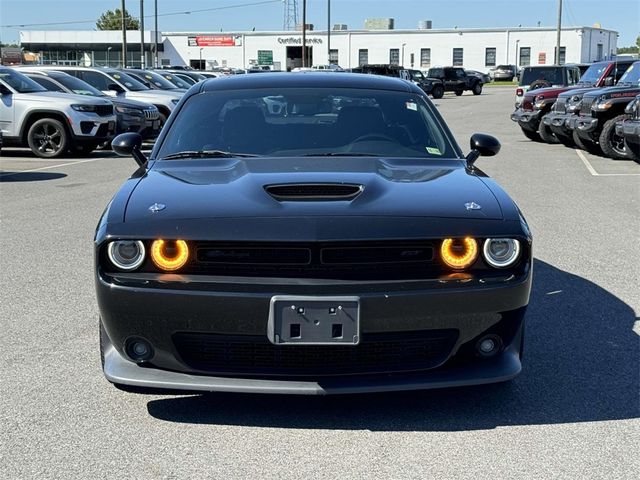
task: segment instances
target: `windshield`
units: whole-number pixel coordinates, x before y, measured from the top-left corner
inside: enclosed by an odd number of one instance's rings
[[[93,96],[105,97],[106,95],[92,86],[82,80],[70,75],[64,74],[56,75],[58,74],[50,74],[52,78],[53,78],[65,87],[75,94]]]
[[[580,83],[584,83],[595,84],[600,78],[610,63],[604,62],[599,63],[594,63],[584,72],[579,81]]]
[[[133,91],[139,91],[148,90],[150,89],[137,80],[125,73],[119,72],[114,72],[106,71],[107,75],[116,80],[125,86],[128,90]]]
[[[178,88],[178,87],[166,79],[162,76],[154,72],[146,71],[142,72],[140,71],[133,73],[147,82],[151,84],[155,88],[165,90],[174,90]]]
[[[617,84],[625,84],[640,85],[640,62],[634,62],[626,71]]]
[[[47,91],[45,88],[26,76],[22,74],[9,69],[0,69],[0,80],[4,81],[8,85],[19,93],[24,93],[43,92]]]
[[[554,85],[559,85],[563,84],[562,69],[557,67],[549,67],[547,68],[543,67],[541,68],[527,68],[523,71],[522,78],[520,85],[529,85],[537,80],[545,80]]]
[[[413,79],[420,82],[425,80],[425,78],[421,72],[417,70],[412,70],[411,72]]]
[[[277,88],[273,89],[241,90],[208,92],[191,96],[180,110],[166,136],[158,154],[162,158],[182,152],[230,152],[274,156],[370,155],[396,157],[433,158],[457,158],[454,148],[444,133],[431,106],[419,95],[383,90],[311,88]]]
[[[167,73],[158,74],[161,76],[165,79],[170,82],[178,88],[186,89],[190,88],[191,84],[188,83],[172,74]]]

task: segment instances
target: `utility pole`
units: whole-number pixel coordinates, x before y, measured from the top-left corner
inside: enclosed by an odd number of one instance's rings
[[[121,13],[122,35],[122,68],[126,68],[127,43],[126,34],[126,29],[125,6],[125,0],[121,0]]]
[[[562,0],[559,0],[558,16],[557,31],[557,40],[555,60],[555,64],[558,65],[560,64],[560,59],[561,37],[561,28],[562,6]]]
[[[331,0],[327,0],[327,45],[328,65],[331,65],[331,51],[330,42],[331,22],[330,18],[331,12]]]
[[[141,51],[141,68],[144,69],[145,67],[145,63],[144,40],[144,0],[140,0],[140,29],[141,37],[140,41]]]
[[[155,25],[154,29],[155,39],[155,47],[154,51],[155,55],[155,65],[154,63],[155,68],[159,68],[159,64],[158,59],[159,59],[158,48],[158,9],[157,0],[155,0],[154,8],[155,14]]]
[[[306,0],[303,0],[302,26],[302,68],[306,67]]]

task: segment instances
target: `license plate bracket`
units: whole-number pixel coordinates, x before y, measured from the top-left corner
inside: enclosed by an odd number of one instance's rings
[[[273,296],[270,303],[270,310],[267,328],[267,335],[271,343],[279,345],[356,345],[360,342],[359,317],[359,297],[349,296],[332,297],[296,296]]]

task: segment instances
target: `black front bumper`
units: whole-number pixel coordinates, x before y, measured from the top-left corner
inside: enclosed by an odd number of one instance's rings
[[[512,113],[510,117],[512,121],[516,122],[523,128],[534,131],[537,131],[541,120],[541,111],[526,110],[519,108]]]
[[[134,274],[112,277],[101,272],[97,276],[98,301],[104,330],[105,375],[111,382],[148,387],[194,390],[310,394],[343,393],[429,388],[497,382],[514,377],[521,370],[519,358],[524,316],[531,286],[531,271],[519,278],[506,277],[489,282],[463,280],[396,282],[307,282],[283,281],[254,283],[256,279]],[[362,340],[359,346],[332,346],[306,351],[300,346],[298,362],[288,346],[272,345],[266,341],[271,296],[281,294],[315,296],[355,295],[359,296]],[[123,345],[130,339],[141,337],[153,344],[155,355],[149,362],[139,365],[128,359]],[[488,333],[502,336],[503,350],[491,359],[478,358],[475,351],[476,340]],[[422,338],[429,342],[427,347],[419,343]],[[329,361],[330,354],[340,358]],[[443,340],[436,345],[436,337]]]

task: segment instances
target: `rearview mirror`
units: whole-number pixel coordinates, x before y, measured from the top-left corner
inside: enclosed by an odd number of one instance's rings
[[[614,85],[614,81],[613,77],[606,77],[604,80],[604,86],[612,86]]]
[[[494,156],[501,150],[501,143],[494,137],[486,134],[476,133],[471,136],[470,143],[471,152],[466,157],[468,168],[472,168],[476,160],[481,156]]]
[[[139,166],[144,166],[148,160],[141,150],[142,140],[141,134],[130,132],[128,133],[123,133],[115,137],[112,141],[112,149],[117,155],[124,156],[133,156],[134,159]]]

